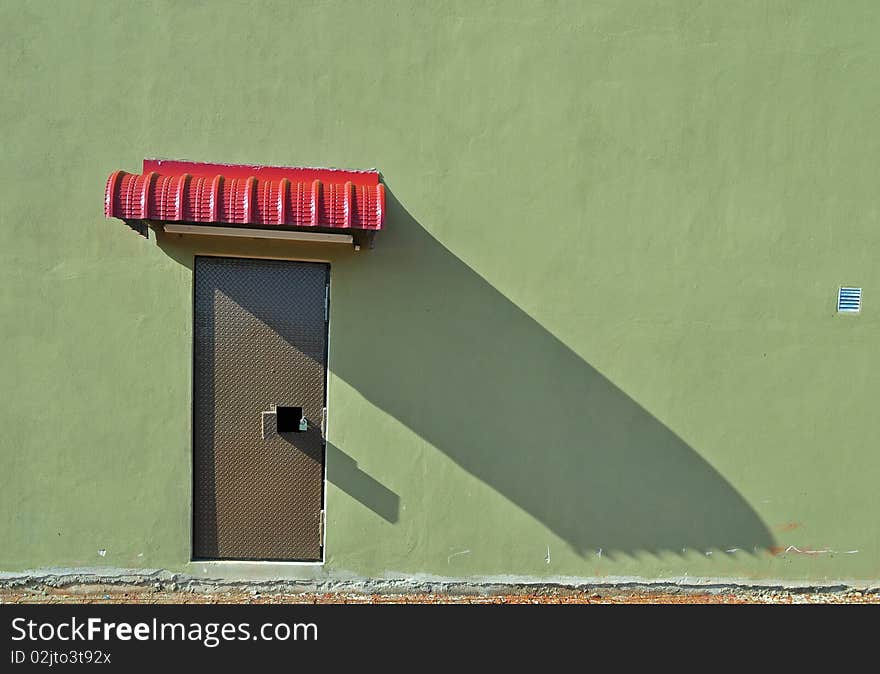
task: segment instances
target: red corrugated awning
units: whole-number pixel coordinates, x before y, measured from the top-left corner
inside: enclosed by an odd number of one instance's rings
[[[265,228],[308,229],[313,231],[362,230],[372,233],[382,228],[385,210],[384,188],[377,171],[370,171],[219,164],[147,159],[143,163],[143,172],[138,175],[116,170],[108,179],[105,194],[105,215],[122,219],[145,234],[144,222],[211,224]]]

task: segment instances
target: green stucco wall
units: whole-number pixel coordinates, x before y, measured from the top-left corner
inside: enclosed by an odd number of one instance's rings
[[[333,291],[330,354],[327,558],[322,570],[291,567],[290,575],[584,578],[880,579],[880,414],[880,286],[877,167],[880,150],[880,6],[875,2],[472,2],[295,2],[9,2],[0,4],[0,192],[0,374],[4,399],[0,409],[0,569],[91,567],[190,569],[191,266],[194,252],[331,259]],[[389,191],[388,219],[374,251],[140,237],[102,212],[104,181],[114,169],[137,171],[144,156],[227,162],[380,168]],[[835,314],[836,288],[843,283],[864,287],[864,311],[856,317]]]

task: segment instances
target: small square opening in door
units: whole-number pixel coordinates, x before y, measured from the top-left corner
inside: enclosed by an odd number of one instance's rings
[[[278,433],[300,432],[300,425],[303,415],[302,407],[278,406],[276,409],[276,429]]]

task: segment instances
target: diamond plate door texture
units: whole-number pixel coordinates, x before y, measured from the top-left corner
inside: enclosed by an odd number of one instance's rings
[[[324,452],[320,421],[325,398],[327,330],[324,307],[330,268],[326,264],[211,257],[195,258],[194,329],[194,490],[193,545],[195,558],[215,559],[320,561],[321,557],[321,514],[323,494]],[[263,434],[262,413],[276,406],[302,407],[309,426],[305,432]]]

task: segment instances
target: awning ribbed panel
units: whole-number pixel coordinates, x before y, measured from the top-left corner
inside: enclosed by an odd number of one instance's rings
[[[161,160],[145,160],[143,172],[139,174],[117,171],[108,178],[105,194],[105,216],[130,220],[263,226],[313,227],[327,229],[346,229],[381,230],[384,219],[385,207],[384,190],[377,171],[349,171],[345,170],[215,164]]]

